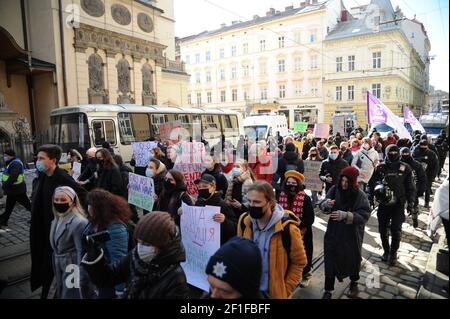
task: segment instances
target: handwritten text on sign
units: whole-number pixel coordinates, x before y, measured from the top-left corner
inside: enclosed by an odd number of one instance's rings
[[[180,223],[182,240],[186,253],[186,262],[181,264],[185,272],[188,283],[205,291],[209,291],[209,285],[205,271],[209,258],[220,248],[220,224],[213,221],[213,216],[220,212],[220,207],[212,206],[199,207],[189,206],[183,203],[182,208],[183,212]]]
[[[75,162],[73,162],[72,175],[73,179],[76,180],[78,179],[81,174],[81,163]]]
[[[129,178],[128,201],[129,203],[149,211],[153,210],[154,198],[154,186],[153,179],[131,173],[129,173]]]
[[[198,193],[197,185],[194,184],[195,180],[199,179],[204,169],[203,165],[201,164],[192,164],[176,163],[174,167],[174,169],[179,171],[183,173],[185,179],[185,183],[187,187],[187,193],[192,196],[195,197],[199,194]]]
[[[304,161],[304,169],[305,167],[304,174],[305,179],[304,184],[306,188],[306,189],[314,191],[321,191],[323,186],[323,184],[321,180],[320,179],[319,175],[322,162],[320,161]]]
[[[132,143],[133,154],[134,154],[137,168],[138,167],[146,167],[150,158],[150,153],[156,146],[157,148],[157,142],[140,142],[138,143]]]

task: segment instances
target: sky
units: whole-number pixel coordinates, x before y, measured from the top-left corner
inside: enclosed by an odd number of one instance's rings
[[[196,34],[206,30],[214,30],[219,28],[222,23],[230,24],[234,20],[250,20],[255,14],[263,16],[270,7],[283,11],[286,6],[293,5],[298,8],[302,0],[293,1],[289,0],[175,0],[175,35],[181,37]],[[449,0],[391,0],[393,7],[399,6],[407,18],[413,18],[415,14],[417,19],[423,23],[427,31],[431,45],[430,56],[434,57],[430,69],[430,84],[439,89],[449,92]],[[360,5],[368,4],[370,0],[343,0],[347,9]]]

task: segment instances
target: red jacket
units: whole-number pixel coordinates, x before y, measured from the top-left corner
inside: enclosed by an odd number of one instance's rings
[[[264,180],[268,182],[270,184],[272,184],[272,175],[273,171],[272,160],[271,155],[268,153],[262,157],[258,157],[255,163],[249,163],[249,166],[253,171],[255,175],[257,180]]]

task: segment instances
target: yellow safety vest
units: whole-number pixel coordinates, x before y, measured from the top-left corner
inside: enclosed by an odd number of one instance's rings
[[[23,171],[23,165],[21,161],[17,159],[14,159],[7,167],[2,176],[2,182],[5,183],[8,181],[9,177],[9,168],[11,164],[15,161],[21,164]],[[24,177],[23,173],[19,175],[13,185],[18,185],[24,182]]]

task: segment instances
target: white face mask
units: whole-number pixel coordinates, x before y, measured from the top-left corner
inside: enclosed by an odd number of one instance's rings
[[[143,261],[147,263],[149,263],[157,256],[156,249],[154,246],[141,245],[143,244],[138,243],[137,246],[137,251],[139,258]]]

